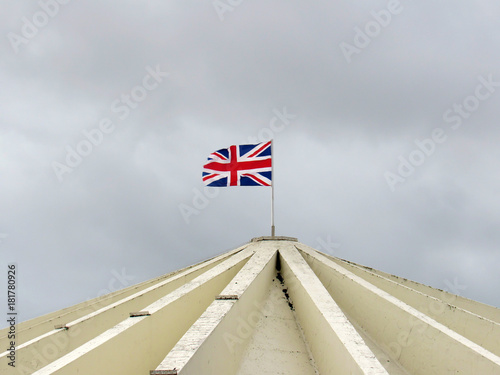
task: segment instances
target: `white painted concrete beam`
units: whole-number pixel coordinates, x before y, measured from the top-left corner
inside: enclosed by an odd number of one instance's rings
[[[289,244],[280,248],[281,265],[284,279],[288,289],[301,325],[316,363],[321,374],[389,374],[383,367],[335,302],[301,255],[293,245]]]
[[[243,250],[167,295],[159,299],[145,308],[151,315],[138,317],[129,317],[76,349],[36,372],[35,375],[62,374],[74,373],[89,374],[95,373],[98,367],[98,373],[107,374],[147,374],[150,369],[155,367],[202,313],[215,297],[230,281],[243,266],[252,254],[249,250]]]
[[[273,247],[253,242],[247,249],[256,252],[221,293],[222,296],[234,296],[238,299],[215,300],[167,355],[151,374],[160,374],[170,371],[180,374],[236,374],[244,346],[244,342],[250,335],[250,325],[243,320],[246,331],[244,340],[238,330],[238,325],[243,317],[254,309],[253,303],[259,301],[270,283],[275,272],[277,250]]]
[[[356,275],[307,246],[298,245],[306,260],[332,296],[348,317],[360,327],[384,350],[402,365],[410,374],[437,375],[450,373],[471,374],[500,374],[500,358],[494,354],[452,330]]]
[[[344,262],[341,264],[337,263],[360,277],[411,306],[449,328],[495,354],[500,356],[500,324],[484,317],[458,307],[454,304],[457,300],[457,296],[447,293],[443,293],[439,298],[425,294],[395,281],[394,278],[390,279],[380,274],[375,273],[371,270],[354,264]]]
[[[350,266],[355,266],[361,268],[405,286],[425,294],[442,300],[450,303],[462,309],[496,322],[500,324],[500,309],[464,297],[457,294],[461,289],[467,287],[460,284],[457,279],[449,282],[449,286],[450,292],[438,289],[410,280],[378,270],[368,267],[356,264],[342,259],[336,258],[323,254],[324,255],[338,264],[346,268],[351,270]]]
[[[107,306],[113,305],[113,308],[120,304],[128,301],[127,297],[134,298],[151,290],[165,285],[172,281],[173,290],[182,284],[193,279],[203,272],[218,264],[232,255],[244,249],[247,245],[199,263],[144,282],[110,293],[104,296],[98,297],[67,308],[32,319],[28,321],[19,323],[16,327],[18,349],[23,344],[38,338],[54,330],[54,326],[62,324],[76,324],[76,322],[91,316],[90,314],[100,311],[104,311]],[[0,348],[8,347],[7,328],[0,331]],[[112,326],[111,321],[108,328]],[[5,354],[1,353],[0,358]],[[59,351],[59,355],[64,354]],[[152,302],[150,300],[146,305]]]
[[[167,279],[161,278],[154,284],[133,294],[122,298],[110,304],[99,305],[98,300],[93,306],[94,310],[78,310],[78,313],[88,313],[80,318],[75,314],[65,314],[65,318],[76,318],[75,320],[64,322],[67,330],[55,329],[53,325],[49,331],[17,346],[16,351],[19,365],[34,371],[65,355],[128,317],[130,312],[142,310],[146,306],[166,295],[210,269],[219,264],[225,259],[229,258],[230,254],[235,254],[243,249],[238,249],[238,251],[223,255],[197,265],[189,267]],[[0,365],[7,362],[7,351],[0,354]],[[20,337],[25,336],[26,332],[19,332]]]

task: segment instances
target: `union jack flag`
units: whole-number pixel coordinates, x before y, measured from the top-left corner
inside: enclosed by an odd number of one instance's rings
[[[204,185],[217,187],[238,186],[271,186],[272,182],[272,166],[271,141],[268,142],[248,145],[233,145],[226,149],[221,149],[212,153],[208,158],[208,163],[204,165],[203,173],[202,173]]]

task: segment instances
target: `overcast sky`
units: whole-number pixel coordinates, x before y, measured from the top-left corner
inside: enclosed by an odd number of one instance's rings
[[[274,173],[277,235],[292,236],[321,251],[500,307],[500,202],[499,146],[500,87],[500,2],[491,0],[475,2],[457,0],[383,1],[265,1],[257,0],[107,1],[51,0],[14,2],[2,0],[0,54],[0,202],[1,300],[6,301],[7,264],[17,262],[19,319],[25,320],[185,267],[239,246],[254,237],[270,234],[270,187],[248,187],[205,190],[201,180],[202,167],[211,152],[235,144],[259,142],[274,137]]]

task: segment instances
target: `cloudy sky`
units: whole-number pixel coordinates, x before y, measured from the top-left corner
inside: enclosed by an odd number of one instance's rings
[[[112,0],[95,2],[43,0],[39,2],[2,2],[0,52],[0,202],[1,300],[5,302],[7,264],[17,263],[19,320],[29,319],[203,260],[239,246],[254,237],[270,234],[270,188],[250,187],[205,190],[201,180],[201,168],[210,152],[235,144],[255,143],[274,137],[275,198],[277,235],[291,236],[326,253],[447,290],[499,307],[500,229],[499,125],[500,113],[500,3],[492,0],[474,2],[451,0],[330,2],[217,0],[150,1]]]

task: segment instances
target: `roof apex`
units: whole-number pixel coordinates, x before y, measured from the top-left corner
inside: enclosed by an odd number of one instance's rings
[[[268,241],[287,241],[298,242],[298,239],[293,237],[279,236],[263,236],[259,237],[256,237],[251,239],[251,242]]]

